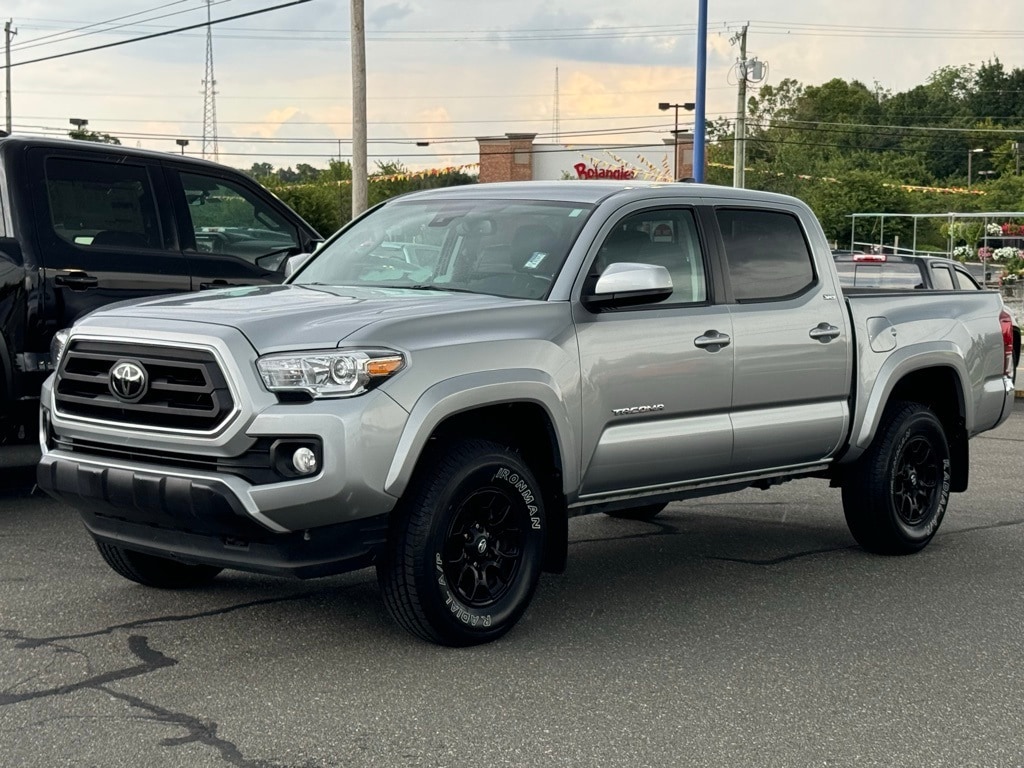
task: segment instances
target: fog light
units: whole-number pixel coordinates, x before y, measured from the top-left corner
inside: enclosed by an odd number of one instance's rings
[[[294,453],[292,457],[292,465],[299,474],[305,475],[313,473],[317,470],[317,457],[312,449],[305,447],[300,447]]]

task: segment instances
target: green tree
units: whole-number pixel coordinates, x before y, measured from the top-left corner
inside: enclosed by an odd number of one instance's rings
[[[117,138],[107,133],[101,133],[89,130],[83,127],[69,131],[68,135],[71,139],[101,143],[116,145],[121,145],[121,141]]]

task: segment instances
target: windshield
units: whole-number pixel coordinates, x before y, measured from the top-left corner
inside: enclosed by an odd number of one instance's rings
[[[571,203],[498,200],[450,200],[428,199],[391,202],[365,217],[320,251],[314,260],[295,277],[293,284],[317,284],[460,291],[532,299],[544,299],[593,206]]]

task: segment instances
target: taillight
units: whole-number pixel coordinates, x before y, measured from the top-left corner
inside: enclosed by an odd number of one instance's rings
[[[1011,315],[1004,308],[1000,313],[1000,322],[1004,346],[1004,354],[1005,360],[1004,371],[1005,375],[1012,378],[1014,374],[1013,353],[1013,323]]]

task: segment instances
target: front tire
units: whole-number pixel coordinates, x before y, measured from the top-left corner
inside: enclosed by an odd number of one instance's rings
[[[449,646],[470,646],[495,640],[514,626],[528,606],[541,572],[545,522],[544,505],[539,483],[521,458],[505,446],[476,438],[451,444],[419,470],[397,511],[385,555],[377,565],[377,574],[387,608],[398,624],[427,641]]]
[[[135,551],[97,540],[96,544],[103,559],[116,573],[129,580],[146,586],[167,589],[193,588],[205,585],[214,579],[223,569],[214,566],[184,563],[174,560]]]
[[[935,535],[946,511],[950,484],[950,450],[942,424],[931,409],[918,403],[894,402],[887,407],[874,442],[857,463],[843,486],[842,495],[844,510],[849,529],[858,543],[868,551],[892,555],[911,554],[924,548]]]

